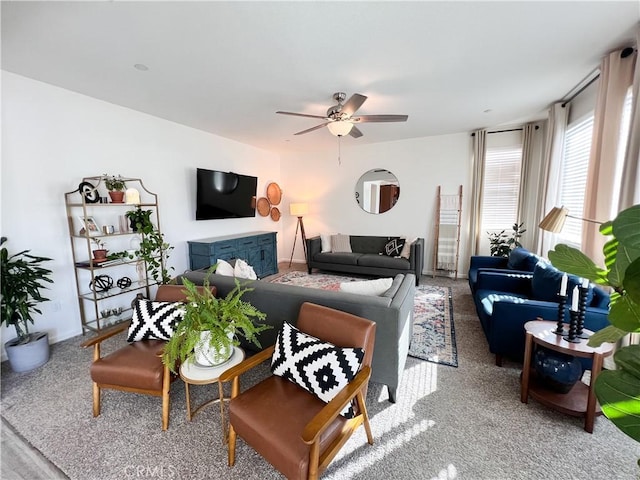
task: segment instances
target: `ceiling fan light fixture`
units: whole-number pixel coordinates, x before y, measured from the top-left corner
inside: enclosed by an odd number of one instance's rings
[[[332,135],[340,137],[349,134],[354,125],[351,122],[339,120],[340,121],[335,121],[328,124],[327,127]]]

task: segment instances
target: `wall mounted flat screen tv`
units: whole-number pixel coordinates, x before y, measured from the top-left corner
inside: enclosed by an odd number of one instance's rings
[[[257,177],[227,172],[217,171],[198,168],[197,173],[196,208],[196,220],[254,217],[256,205]]]

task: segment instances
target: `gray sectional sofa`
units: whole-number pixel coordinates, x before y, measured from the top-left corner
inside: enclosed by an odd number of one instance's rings
[[[390,401],[395,402],[398,385],[404,368],[412,333],[415,289],[415,276],[410,273],[396,276],[390,289],[381,296],[370,296],[272,283],[260,280],[250,281],[249,286],[254,289],[246,293],[243,299],[251,303],[266,314],[266,323],[275,327],[262,333],[259,338],[263,348],[275,343],[276,336],[285,319],[295,325],[300,307],[304,302],[315,303],[363,317],[376,322],[376,336],[371,381],[387,385]],[[218,296],[226,296],[235,286],[234,278],[215,274],[210,276],[210,284],[217,286]],[[185,273],[177,278],[179,284],[184,277],[201,286],[206,275],[206,271],[198,270]],[[252,344],[241,344],[247,350],[254,351],[258,348]]]
[[[351,235],[350,240],[352,253],[334,252],[322,252],[322,242],[319,236],[307,239],[307,260],[308,270],[311,274],[313,268],[324,270],[368,275],[385,276],[389,277],[398,274],[412,273],[418,286],[424,263],[424,239],[418,237],[411,245],[409,259],[393,257],[381,254],[386,243],[394,237],[366,236],[355,236]]]

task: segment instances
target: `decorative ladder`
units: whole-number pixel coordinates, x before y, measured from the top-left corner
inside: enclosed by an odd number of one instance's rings
[[[434,237],[434,243],[432,267],[432,277],[435,277],[437,271],[454,272],[456,281],[458,277],[459,247],[460,245],[461,215],[462,211],[463,186],[460,185],[457,194],[442,194],[440,184],[437,188],[437,204],[435,220]]]

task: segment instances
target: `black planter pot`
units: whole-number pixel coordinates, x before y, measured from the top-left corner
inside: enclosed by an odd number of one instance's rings
[[[583,368],[579,359],[573,356],[538,347],[534,355],[534,367],[539,377],[548,388],[559,393],[565,394],[568,393],[582,376],[583,372]]]

